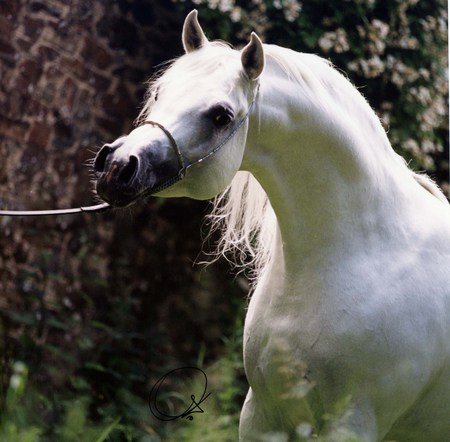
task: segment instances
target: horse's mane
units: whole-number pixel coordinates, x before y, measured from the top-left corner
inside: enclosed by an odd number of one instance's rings
[[[221,238],[217,245],[216,256],[233,256],[232,261],[239,266],[253,269],[252,275],[255,282],[261,277],[264,270],[274,257],[278,227],[276,216],[265,192],[250,172],[239,171],[227,189],[215,199],[210,219],[213,231],[218,229],[221,233]],[[287,49],[272,45],[265,45],[266,69],[281,69],[292,82],[302,88],[302,93],[309,95],[313,101],[326,108],[332,102],[338,103],[341,110],[346,111],[363,125],[368,124],[375,135],[373,141],[378,149],[385,149],[394,161],[401,163],[405,167],[405,161],[393,151],[378,118],[362,96],[351,83],[326,60],[312,54],[300,54]],[[166,63],[150,81],[145,104],[138,118],[138,122],[146,120],[157,97],[158,90],[165,87],[170,88],[173,81],[178,82],[181,71],[184,84],[190,84],[190,79],[214,72],[219,67],[223,69],[231,60],[230,55],[238,60],[228,44],[221,42],[210,42],[209,44],[218,54],[212,58],[211,52],[196,51],[188,57],[181,57]],[[415,180],[423,187],[442,201],[446,201],[445,197],[436,185],[424,176],[415,174],[411,171]],[[260,94],[259,100],[264,100],[264,95]]]
[[[233,54],[231,46],[228,43],[220,41],[209,42],[209,49],[213,48],[217,52],[217,56],[211,56],[211,52],[196,51],[188,55],[190,57],[182,56],[162,63],[147,83],[147,90],[142,109],[135,122],[136,124],[140,124],[147,119],[151,111],[153,105],[157,99],[158,91],[165,88],[170,89],[174,83],[179,86],[179,79],[182,78],[185,85],[190,85],[192,80],[207,76],[217,70],[226,67],[230,54]]]
[[[277,237],[279,229],[277,219],[266,193],[250,172],[239,171],[227,189],[215,199],[211,217],[213,230],[221,230],[221,237],[217,246],[217,254],[226,256],[233,255],[236,266],[251,266],[253,270],[252,279],[256,283],[262,275],[264,270],[274,257]],[[265,45],[266,59],[281,68],[292,81],[302,87],[306,94],[314,94],[314,97],[327,95],[343,106],[348,106],[349,112],[353,112],[364,121],[361,123],[371,125],[373,132],[379,135],[377,148],[387,148],[393,160],[407,168],[405,160],[393,151],[379,119],[363,97],[350,82],[327,61],[317,56],[306,54],[296,57],[291,57],[294,52],[275,46]],[[446,197],[434,182],[426,176],[417,174],[410,170],[412,176],[422,187],[444,203],[448,204]],[[344,94],[351,94],[354,99],[350,100]],[[355,113],[354,106],[359,108]]]
[[[228,259],[232,256],[232,262],[239,267],[248,267],[252,269],[250,279],[256,281],[273,257],[275,249],[275,240],[278,233],[278,224],[276,216],[265,191],[251,173],[243,171],[239,171],[225,191],[215,199],[212,212],[209,216],[212,226],[212,231],[220,230],[221,236],[216,249],[217,256],[222,255]]]

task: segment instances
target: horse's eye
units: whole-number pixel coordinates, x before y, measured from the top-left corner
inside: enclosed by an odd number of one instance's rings
[[[215,116],[214,120],[214,124],[219,127],[223,127],[227,125],[231,122],[231,117],[229,114],[225,113],[224,114],[220,114]]]
[[[232,122],[233,118],[233,115],[231,110],[226,107],[220,106],[218,106],[210,111],[210,117],[212,121],[217,128],[222,128],[228,125]]]

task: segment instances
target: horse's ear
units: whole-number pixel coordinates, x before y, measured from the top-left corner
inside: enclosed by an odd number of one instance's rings
[[[245,73],[250,80],[255,80],[259,77],[262,72],[264,68],[265,60],[264,52],[262,43],[258,36],[253,32],[251,35],[251,39],[249,43],[243,48],[241,55],[241,60]]]
[[[184,23],[182,34],[182,40],[185,51],[187,53],[194,51],[207,44],[208,41],[199,23],[197,18],[198,14],[197,10],[192,10],[187,16]]]

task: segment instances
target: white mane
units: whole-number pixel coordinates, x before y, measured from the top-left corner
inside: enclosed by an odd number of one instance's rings
[[[210,218],[212,222],[212,230],[221,230],[221,236],[216,251],[218,255],[233,256],[233,263],[239,266],[250,265],[253,269],[251,276],[255,283],[262,274],[264,269],[274,256],[278,226],[277,219],[266,193],[250,172],[239,171],[228,188],[216,198]],[[387,148],[395,161],[399,161],[407,168],[405,160],[393,151],[378,117],[355,87],[327,61],[314,55],[304,54],[293,57],[294,52],[271,45],[265,45],[266,57],[269,67],[271,62],[282,68],[293,83],[301,87],[307,94],[314,95],[314,99],[323,98],[324,106],[330,105],[330,98],[336,103],[356,118],[361,120],[361,124],[372,126],[372,133],[379,134],[379,138],[372,140],[377,149]],[[436,184],[425,175],[419,175],[411,171],[414,178],[419,184],[447,205],[447,200]],[[350,92],[353,99],[349,99]]]
[[[221,236],[216,249],[217,256],[233,256],[232,260],[236,265],[244,267],[251,266],[253,270],[252,276],[255,282],[274,255],[275,239],[279,231],[276,216],[265,192],[255,178],[248,172],[240,171],[236,175],[229,187],[215,199],[212,213],[209,217],[212,225],[212,230],[221,230]],[[376,135],[371,141],[374,149],[385,149],[394,161],[405,162],[392,149],[381,124],[374,112],[354,86],[327,61],[315,55],[299,53],[273,45],[264,45],[266,57],[266,69],[281,69],[295,87],[300,87],[305,95],[310,97],[311,101],[322,107],[337,105],[340,112],[345,112],[361,127],[370,125],[370,132]],[[228,67],[237,55],[225,42],[210,42],[208,47],[216,49],[217,55],[211,57],[211,52],[199,51],[166,63],[161,72],[150,81],[145,104],[137,120],[138,124],[148,118],[159,90],[170,90],[175,83],[179,88],[179,80],[182,76],[184,85],[189,85],[190,81]],[[446,201],[445,197],[434,183],[425,176],[413,174],[416,181],[442,201]],[[264,95],[260,94],[259,100],[264,100]]]
[[[233,263],[239,266],[249,265],[254,272],[249,276],[256,280],[273,256],[276,235],[278,230],[278,225],[276,217],[266,193],[250,172],[239,171],[228,188],[215,199],[213,210],[209,216],[212,221],[212,230],[221,230],[221,236],[216,249],[217,254],[227,257],[233,255]]]

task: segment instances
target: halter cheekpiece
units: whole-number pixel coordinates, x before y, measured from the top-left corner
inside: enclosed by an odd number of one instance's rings
[[[151,120],[143,122],[140,126],[147,125],[151,125],[157,127],[162,130],[169,140],[173,149],[176,154],[180,167],[176,175],[175,175],[160,185],[146,192],[144,191],[141,196],[151,195],[159,192],[171,186],[184,178],[187,170],[191,167],[202,162],[215,154],[233,137],[246,121],[252,110],[256,100],[259,90],[259,83],[256,87],[256,91],[253,99],[246,113],[237,123],[227,136],[215,147],[208,152],[203,156],[187,164],[186,164],[179,146],[169,130],[159,123]]]

